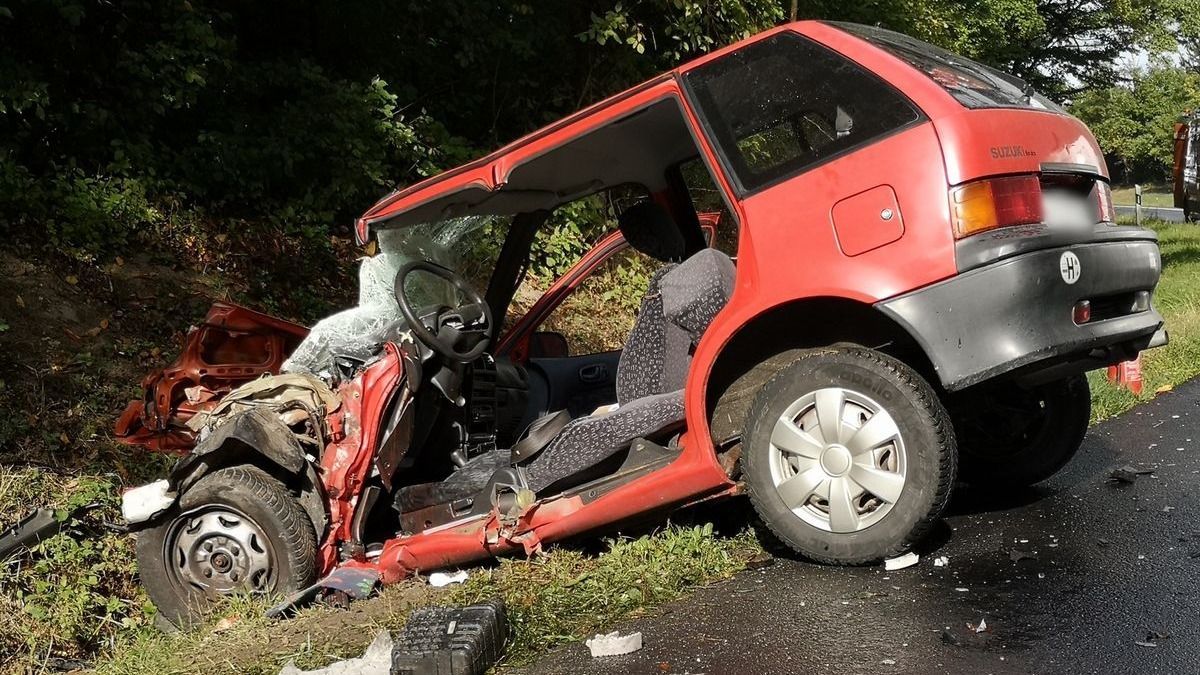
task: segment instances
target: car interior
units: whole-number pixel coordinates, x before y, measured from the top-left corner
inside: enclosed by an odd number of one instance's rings
[[[463,189],[418,206],[383,227],[397,227],[434,219],[504,213],[513,217],[499,260],[484,293],[472,293],[456,282],[466,301],[456,309],[412,307],[404,296],[403,275],[428,269],[402,267],[396,293],[402,311],[420,325],[414,332],[421,343],[448,338],[471,356],[456,359],[454,352],[423,361],[425,378],[443,382],[417,394],[415,423],[408,452],[398,464],[405,478],[393,494],[390,519],[399,514],[402,532],[412,534],[509,506],[523,493],[544,497],[585,489],[593,497],[668,463],[679,453],[674,443],[684,425],[684,384],[693,351],[710,322],[725,305],[734,287],[735,267],[729,255],[709,247],[679,168],[699,154],[676,100],[664,99],[519,165],[499,190]],[[640,185],[649,196],[620,211],[616,224],[631,249],[663,264],[652,276],[631,331],[621,351],[569,356],[564,349],[535,350],[521,363],[482,352],[479,346],[498,337],[497,317],[503,317],[525,273],[535,235],[554,208],[613,186]]]

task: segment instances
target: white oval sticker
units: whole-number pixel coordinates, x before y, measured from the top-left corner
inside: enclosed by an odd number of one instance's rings
[[[1072,251],[1066,251],[1060,255],[1060,273],[1063,281],[1069,285],[1074,283],[1079,280],[1082,271],[1080,259]]]

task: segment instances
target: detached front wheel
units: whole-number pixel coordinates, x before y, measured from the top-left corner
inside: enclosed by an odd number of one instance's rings
[[[137,552],[140,579],[163,619],[177,627],[197,620],[221,597],[239,593],[272,595],[296,591],[311,584],[315,577],[316,539],[310,519],[282,483],[254,465],[222,468],[205,476],[183,494],[176,509],[151,528],[137,534]]]
[[[914,370],[886,355],[869,349],[849,347],[812,351],[776,374],[759,393],[748,414],[743,455],[744,471],[752,504],[768,529],[785,544],[808,559],[831,564],[865,564],[903,553],[927,533],[948,502],[957,467],[957,453],[950,419],[929,385]]]

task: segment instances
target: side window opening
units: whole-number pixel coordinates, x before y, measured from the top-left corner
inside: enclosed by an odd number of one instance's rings
[[[725,253],[736,261],[739,231],[738,224],[730,212],[720,189],[716,184],[705,162],[698,157],[682,163],[679,168],[693,206],[703,222],[706,218],[716,220],[715,236],[708,242],[709,246]]]
[[[627,248],[612,256],[589,273],[575,290],[562,301],[538,327],[538,331],[558,332],[566,338],[571,356],[620,350],[631,329],[650,277],[659,265],[655,260]],[[645,188],[635,185],[623,185],[604,192],[579,199],[557,208],[537,235],[531,250],[528,270],[514,298],[506,320],[506,330],[529,311],[555,282],[566,274],[606,235],[617,228],[617,216],[627,208],[650,196]]]
[[[919,120],[922,116],[910,101],[885,82],[841,55],[798,34],[785,31],[686,73],[686,85],[734,178],[744,191],[753,191],[793,175]]]
[[[612,256],[586,277],[580,285],[547,318],[539,330],[555,332],[564,335],[572,356],[600,353],[622,349],[633,327],[650,278],[662,264],[629,248]]]

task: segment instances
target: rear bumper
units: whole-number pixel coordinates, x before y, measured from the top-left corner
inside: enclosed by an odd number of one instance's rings
[[[922,344],[946,390],[957,390],[1003,375],[1047,376],[1083,371],[1132,358],[1138,351],[1166,343],[1162,317],[1153,307],[1136,313],[1118,313],[1077,326],[1071,313],[1077,301],[1122,298],[1140,291],[1152,292],[1160,277],[1161,264],[1157,242],[1148,240],[1087,243],[1030,252],[971,270],[945,281],[880,303],[876,306],[903,326]],[[1059,267],[1068,251],[1078,259],[1079,274],[1075,283],[1067,284]]]

